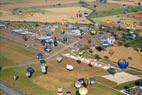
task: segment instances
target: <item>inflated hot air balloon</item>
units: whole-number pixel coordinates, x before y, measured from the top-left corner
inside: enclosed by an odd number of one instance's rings
[[[82,82],[78,81],[75,82],[75,87],[78,88],[80,88],[82,86]]]
[[[41,70],[43,74],[47,74],[47,68],[49,68],[45,65],[41,65]]]
[[[57,95],[63,95],[63,89],[62,88],[58,88],[57,93]]]
[[[43,58],[43,54],[42,53],[38,53],[37,55],[37,59],[40,60],[44,59]]]
[[[79,90],[79,94],[82,95],[87,95],[88,92],[87,88],[83,87],[82,86]]]
[[[114,51],[113,50],[109,50],[109,52],[108,52],[111,57],[114,53]]]
[[[56,30],[56,28],[52,27],[51,30],[51,32],[55,32]]]
[[[90,85],[90,80],[88,79],[87,78],[84,82],[83,86],[86,87],[89,85]]]
[[[34,69],[32,67],[28,67],[27,70],[27,72],[32,73],[34,73]]]
[[[28,67],[26,71],[27,71],[26,76],[30,78],[34,72],[34,69],[32,67]]]
[[[107,24],[111,23],[111,22],[108,18],[106,21]]]
[[[56,36],[54,39],[54,46],[57,46],[58,45]]]
[[[46,64],[46,61],[42,59],[43,60],[40,60],[41,65],[42,64]]]
[[[62,56],[58,56],[57,58],[56,56],[56,59],[58,63],[62,62],[63,58]]]
[[[63,39],[64,42],[67,42],[68,41],[68,37],[66,36],[64,36]]]
[[[124,59],[120,59],[117,63],[120,69],[126,69],[128,67],[129,63]]]
[[[92,30],[90,33],[92,35],[94,35],[98,32],[96,30]]]
[[[96,81],[95,77],[90,77],[92,78],[89,78],[91,86],[92,85],[96,83]]]

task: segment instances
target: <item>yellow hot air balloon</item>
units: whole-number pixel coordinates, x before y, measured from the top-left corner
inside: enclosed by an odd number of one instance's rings
[[[110,24],[108,23],[110,23],[112,22],[108,19],[107,18],[106,23]]]
[[[125,22],[126,27],[128,28],[132,27],[132,21],[129,20]]]
[[[82,86],[79,90],[80,95],[87,95],[88,91],[87,88],[83,87]]]
[[[61,33],[64,33],[65,31],[65,29],[63,28],[61,28]]]
[[[92,34],[90,35],[94,35],[98,32],[96,30],[92,30],[90,33]]]
[[[55,32],[56,30],[56,28],[52,27],[51,30],[51,32]]]

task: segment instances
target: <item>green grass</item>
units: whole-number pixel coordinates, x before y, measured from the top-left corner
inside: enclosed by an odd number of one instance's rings
[[[22,67],[18,68],[14,68],[0,71],[0,80],[7,82],[8,82],[9,85],[13,86],[21,91],[22,91],[28,95],[52,95],[52,92],[45,89],[37,85],[32,82],[32,79],[30,79],[24,76],[26,67]],[[33,77],[33,78],[37,76],[39,73],[40,75],[40,72],[37,66],[34,66],[35,70],[37,73],[38,74],[34,74]],[[19,79],[15,81],[14,79],[13,81],[13,75],[15,74],[19,75]]]
[[[132,47],[135,47],[142,48],[142,37],[136,37],[136,39],[131,41],[126,42],[126,44],[127,44]]]
[[[114,9],[106,11],[104,11],[92,12],[89,16],[89,18],[92,18],[97,17],[95,18],[100,17],[112,16],[115,15],[122,14],[125,12],[123,11],[127,9],[121,8],[117,8],[119,9]],[[127,10],[129,14],[131,12],[142,11],[142,7],[138,7],[136,6],[134,7],[129,7]]]
[[[0,42],[1,42],[0,55],[0,66],[8,66],[16,64],[23,64],[23,63],[25,64],[27,62],[32,62],[32,60],[35,60],[35,55],[37,54],[33,51],[23,47],[23,46],[18,45],[20,44],[16,44],[16,43],[5,39],[1,39]]]
[[[120,92],[118,92],[110,88],[103,86],[98,83],[94,84],[93,86],[89,86],[89,90],[88,88],[89,92],[88,94],[91,95],[99,95],[97,94],[102,95],[124,95]]]
[[[6,55],[1,52],[0,53],[0,66],[6,66],[15,64],[13,60],[7,57],[7,55]]]
[[[135,81],[131,81],[131,82],[124,83],[119,85],[115,87],[116,89],[121,90],[126,86],[131,87],[135,86]],[[142,80],[141,78],[140,80]]]

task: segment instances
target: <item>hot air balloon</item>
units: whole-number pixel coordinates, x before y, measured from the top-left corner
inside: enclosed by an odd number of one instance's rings
[[[107,24],[111,23],[111,22],[108,18],[106,21]]]
[[[64,36],[63,39],[64,42],[67,42],[68,41],[68,37],[66,36]]]
[[[24,35],[23,37],[24,41],[27,41],[28,40],[27,36]]]
[[[40,60],[44,59],[43,58],[43,54],[42,53],[38,53],[37,55],[37,59]]]
[[[34,69],[32,67],[28,67],[27,70],[27,72],[32,73],[34,73]]]
[[[54,39],[54,46],[57,46],[58,45],[56,37]]]
[[[62,88],[58,88],[57,93],[57,95],[63,95],[63,89]]]
[[[114,51],[113,50],[109,50],[109,52],[108,52],[111,57],[114,53]]]
[[[41,70],[43,74],[47,74],[47,66],[45,65],[41,65]]]
[[[89,85],[90,85],[90,80],[88,79],[87,78],[84,82],[83,86],[86,87]]]
[[[51,33],[52,31],[54,33],[56,30],[56,28],[52,27],[51,29]]]
[[[71,65],[67,64],[66,67],[66,68],[68,71],[72,71],[74,69],[73,65]]]
[[[34,72],[34,69],[32,67],[28,67],[26,71],[27,71],[26,76],[30,78]]]
[[[66,95],[72,95],[71,92],[72,91],[68,91],[67,90]]]
[[[82,84],[80,85],[83,85],[85,80],[84,78],[80,78],[78,81]]]
[[[76,80],[75,85],[76,88],[80,88],[82,85],[83,84],[79,81],[77,81]]]
[[[120,59],[117,63],[120,69],[126,69],[127,68],[129,64],[128,63],[125,59]]]
[[[90,33],[92,35],[94,35],[98,32],[96,30],[92,30]]]
[[[82,86],[79,90],[79,94],[82,95],[87,95],[88,92],[87,88],[83,87]]]
[[[40,63],[43,65],[46,64],[46,61],[42,59],[41,61],[40,59]]]
[[[63,58],[61,56],[57,56],[59,57],[56,57],[56,59],[58,63],[62,62]]]
[[[96,81],[95,77],[90,77],[92,78],[89,78],[91,86],[92,85],[96,83]]]

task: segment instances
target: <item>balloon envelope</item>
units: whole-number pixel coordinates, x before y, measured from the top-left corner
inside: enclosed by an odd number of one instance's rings
[[[97,80],[93,77],[91,78],[89,78],[91,84],[94,84],[96,81]]]
[[[86,95],[88,92],[87,88],[83,87],[82,86],[79,90],[79,93],[82,95]]]
[[[46,61],[44,60],[40,60],[41,65],[42,64],[46,64]]]
[[[38,53],[37,56],[38,59],[43,59],[43,57],[42,53]]]
[[[119,60],[118,63],[119,68],[122,69],[126,69],[128,66],[128,62],[127,62],[124,60]]]
[[[32,67],[28,67],[27,70],[27,72],[32,73],[34,72],[34,69]]]

